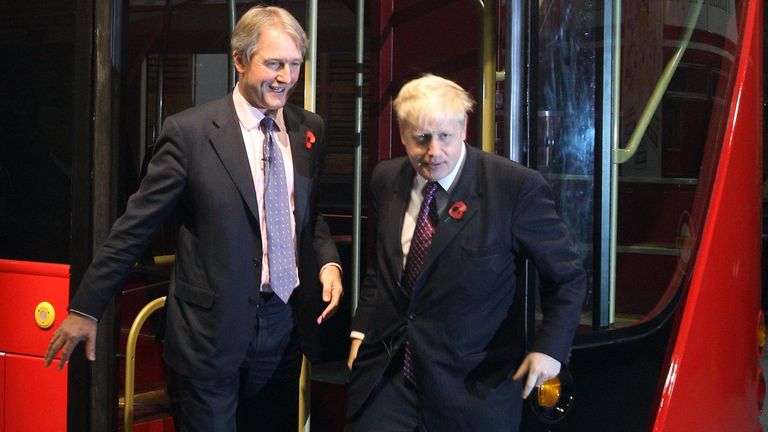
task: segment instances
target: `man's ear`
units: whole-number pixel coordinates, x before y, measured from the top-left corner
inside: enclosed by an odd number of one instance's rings
[[[247,62],[243,55],[238,51],[234,50],[232,54],[234,64],[236,69],[238,73],[244,73],[245,71]]]
[[[398,129],[401,143],[404,147],[406,144],[406,138],[405,140],[406,132],[406,128],[404,125],[400,124],[398,124]]]

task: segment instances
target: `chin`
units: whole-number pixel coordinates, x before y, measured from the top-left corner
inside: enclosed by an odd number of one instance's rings
[[[423,172],[421,174],[426,180],[431,181],[436,181],[438,178],[433,174],[435,173]]]
[[[272,110],[276,110],[281,108],[285,105],[285,101],[283,100],[269,100],[271,101],[267,101],[266,106],[267,104],[267,109]]]

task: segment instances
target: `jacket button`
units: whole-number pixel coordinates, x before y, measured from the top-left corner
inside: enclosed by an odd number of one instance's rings
[[[408,319],[412,321],[416,319],[416,314],[414,313],[412,313],[408,315]]]

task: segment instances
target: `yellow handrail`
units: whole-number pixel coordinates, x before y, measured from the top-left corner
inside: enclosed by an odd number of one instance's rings
[[[477,5],[482,14],[481,49],[480,61],[481,65],[480,94],[481,101],[478,105],[478,113],[480,117],[480,137],[482,149],[487,152],[493,153],[495,149],[495,94],[497,77],[496,52],[496,2],[492,0],[482,1],[478,0]]]
[[[680,44],[677,48],[667,64],[659,80],[650,97],[648,102],[639,119],[636,127],[626,147],[624,148],[615,148],[613,151],[613,164],[621,164],[627,162],[635,154],[651,120],[658,107],[665,92],[679,64],[691,38],[703,4],[703,0],[698,0],[693,6],[693,8],[687,20],[685,30],[680,40]]]
[[[136,346],[140,330],[144,323],[152,313],[164,307],[167,298],[164,296],[154,300],[146,305],[137,315],[131,326],[127,341],[126,352],[124,410],[124,432],[132,432],[133,422],[135,368]]]

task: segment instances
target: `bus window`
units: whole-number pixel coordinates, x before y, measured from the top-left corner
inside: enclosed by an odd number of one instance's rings
[[[708,167],[714,157],[712,145],[717,142],[725,90],[737,39],[735,21],[738,2],[705,2],[699,10],[696,3],[672,1],[625,2],[618,12],[612,3],[543,0],[539,7],[537,94],[538,134],[528,156],[530,163],[547,177],[553,188],[558,209],[568,225],[584,259],[590,285],[582,319],[585,331],[626,327],[647,321],[660,311],[672,293],[681,287],[703,220],[706,203],[701,202],[710,183]],[[623,164],[617,164],[616,148],[623,148],[634,140],[639,142],[635,152]],[[674,69],[668,66],[679,49],[682,54]],[[654,91],[662,91],[657,104],[648,103]],[[690,25],[690,42],[685,41],[686,27]]]
[[[86,146],[79,129],[88,121],[88,112],[76,109],[84,104],[80,93],[86,93],[84,83],[76,75],[82,42],[77,38],[81,35],[72,31],[77,25],[75,1],[60,1],[43,8],[21,2],[4,3],[0,8],[0,15],[5,18],[0,30],[0,53],[6,66],[0,72],[0,191],[0,259],[70,263],[70,230],[73,151],[76,145]]]

